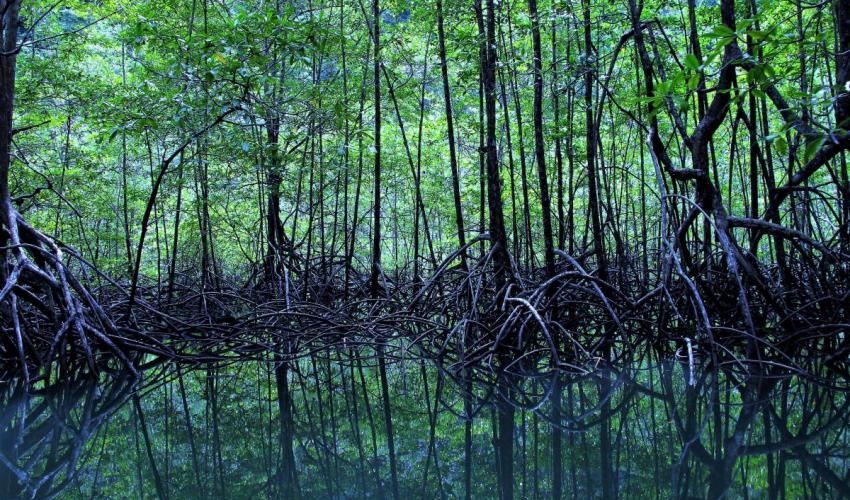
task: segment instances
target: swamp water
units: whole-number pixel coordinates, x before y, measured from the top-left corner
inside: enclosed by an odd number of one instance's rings
[[[393,498],[384,398],[388,398],[399,498],[465,498],[497,498],[508,483],[499,472],[511,469],[514,498],[551,498],[559,488],[561,498],[733,498],[850,498],[849,400],[844,387],[830,386],[815,376],[779,376],[732,363],[717,371],[688,366],[687,360],[658,361],[648,356],[615,369],[596,369],[587,374],[543,373],[499,379],[488,372],[469,372],[472,382],[427,360],[387,358],[387,393],[383,389],[374,353],[364,347],[358,355],[343,349],[319,352],[276,371],[273,362],[253,361],[217,366],[162,366],[147,370],[139,383],[125,376],[41,384],[26,392],[18,380],[0,381],[0,498],[198,498]],[[505,408],[513,412],[513,437],[506,442],[499,438]],[[499,463],[508,449],[511,468]],[[291,418],[280,418],[291,399]],[[295,473],[283,469],[294,459]]]

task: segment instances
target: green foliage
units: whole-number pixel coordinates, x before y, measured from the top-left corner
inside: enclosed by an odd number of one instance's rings
[[[355,231],[355,266],[368,262],[373,148],[371,48],[367,5],[348,1],[314,6],[258,0],[223,3],[171,0],[164,2],[25,2],[24,22],[41,19],[18,61],[16,126],[41,125],[15,137],[19,166],[13,170],[15,196],[27,197],[22,208],[39,226],[58,235],[116,277],[126,277],[126,239],[135,244],[141,232],[140,219],[163,159],[188,144],[166,171],[143,254],[143,274],[151,278],[165,274],[175,231],[177,199],[181,193],[178,269],[199,268],[201,238],[210,239],[220,271],[238,274],[261,260],[265,245],[265,200],[272,189],[279,190],[288,239],[300,244],[325,245],[321,253],[339,253],[346,231]],[[594,57],[584,60],[580,3],[559,0],[540,4],[544,46],[544,125],[548,173],[556,206],[574,205],[573,219],[561,225],[586,228],[585,122],[582,118],[583,74],[594,73],[593,100],[605,104],[598,111],[600,157],[605,163],[602,199],[624,242],[642,226],[614,208],[656,195],[650,158],[640,152],[646,130],[633,119],[657,118],[663,143],[682,151],[678,121],[687,133],[693,132],[706,103],[714,97],[726,47],[734,42],[743,49],[729,117],[712,144],[719,179],[730,179],[724,194],[733,212],[747,205],[748,179],[730,159],[732,144],[745,138],[736,110],[752,95],[768,112],[758,111],[759,139],[786,163],[805,163],[830,143],[831,118],[837,92],[826,57],[808,56],[808,74],[801,75],[801,58],[830,48],[835,33],[829,8],[803,9],[799,27],[793,1],[760,2],[755,17],[740,1],[736,30],[722,23],[716,2],[696,2],[697,39],[692,41],[683,3],[646,2],[642,16],[647,24],[656,95],[648,97],[631,40],[626,41],[608,79],[602,80],[621,36],[630,29],[626,5],[590,1]],[[446,125],[436,39],[434,2],[398,1],[384,3],[383,14],[385,218],[394,225],[384,267],[402,269],[412,256],[414,201],[410,160],[421,169],[421,191],[437,258],[455,250],[454,211],[447,157]],[[523,206],[520,148],[532,165],[531,21],[524,2],[506,2],[499,8],[498,60],[499,141],[507,219],[518,221],[518,247],[524,247],[523,211],[529,213],[536,260],[542,250],[537,177],[527,175],[528,207]],[[473,9],[465,2],[445,1],[448,70],[458,139],[462,207],[470,233],[479,231],[479,37]],[[805,117],[823,133],[819,138],[803,137],[772,105],[772,90],[784,94],[791,113]],[[651,207],[641,215],[649,228],[659,223],[659,212]],[[206,130],[219,114],[234,107],[240,109],[223,123]],[[278,121],[279,145],[270,145],[267,124]],[[395,109],[396,104],[407,135],[408,157]],[[555,160],[555,141],[560,142],[562,172]],[[776,179],[783,179],[788,167],[776,164]],[[272,173],[281,176],[281,186],[267,185]],[[513,164],[505,150],[510,126]],[[555,123],[554,92],[559,96],[559,121]],[[360,204],[356,228],[352,219],[355,202]],[[391,84],[397,101],[393,104],[387,90]],[[520,131],[516,109],[523,115]]]

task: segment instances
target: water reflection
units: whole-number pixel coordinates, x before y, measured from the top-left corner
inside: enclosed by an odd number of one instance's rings
[[[125,376],[118,376],[103,383],[87,378],[50,384],[43,382],[34,387],[27,387],[19,380],[0,382],[0,498],[54,498],[73,485],[88,480],[78,475],[82,472],[90,473],[99,466],[98,457],[93,457],[89,449],[95,436],[111,415],[127,400],[133,380]]]
[[[844,386],[834,386],[835,374],[822,367],[807,376],[790,376],[779,366],[729,363],[721,369],[692,368],[686,363],[647,356],[620,369],[597,369],[589,373],[500,377],[481,372],[443,370],[424,360],[388,361],[386,394],[373,352],[362,349],[325,351],[295,362],[247,362],[227,366],[179,367],[134,388],[126,378],[98,383],[77,381],[27,393],[16,382],[0,385],[0,498],[393,498],[388,437],[392,436],[400,498],[588,498],[850,498],[848,431],[850,404]]]

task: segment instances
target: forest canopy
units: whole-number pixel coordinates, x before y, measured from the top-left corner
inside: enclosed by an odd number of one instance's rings
[[[847,334],[850,200],[846,154],[850,113],[850,4],[837,0],[542,1],[242,1],[184,0],[150,2],[4,0],[0,124],[2,358],[25,371],[65,355],[94,368],[104,355],[131,367],[137,353],[210,357],[266,350],[297,356],[293,341],[330,329],[328,340],[355,334],[375,339],[409,334],[424,350],[468,361],[536,352],[544,364],[614,356],[640,338],[723,343],[744,357],[800,355],[840,361],[850,350]]]
[[[479,489],[507,500],[527,487],[526,416],[533,413],[534,492],[538,492],[538,445],[551,451],[551,491],[556,499],[564,493],[567,454],[573,494],[578,495],[577,458],[562,450],[580,439],[587,490],[615,498],[623,459],[654,464],[655,491],[721,498],[764,482],[772,499],[793,491],[847,493],[847,478],[837,475],[846,452],[850,295],[850,0],[233,0],[0,0],[0,404],[0,492],[36,498],[74,483],[79,452],[107,417],[131,398],[139,492],[143,492],[140,433],[158,498],[169,497],[171,455],[160,477],[151,443],[182,446],[174,385],[178,386],[198,494],[227,491],[224,478],[243,474],[223,461],[218,415],[231,413],[244,451],[261,440],[265,475],[256,491],[291,499],[318,490],[321,475],[330,497],[339,497],[338,422],[368,419],[371,447],[356,430],[359,492],[425,493],[431,459],[440,478],[438,428],[448,428],[459,459],[446,469],[468,499]],[[164,426],[164,438],[148,432],[141,395],[163,400],[164,409],[149,427]],[[107,438],[123,454],[121,437],[103,438],[90,490],[95,498]],[[496,467],[485,483],[472,483],[477,454]],[[423,479],[405,460],[425,457]],[[639,492],[646,496],[644,476],[627,470]],[[194,444],[193,411],[200,441],[213,439],[200,453]],[[671,488],[660,486],[660,466],[670,471]],[[404,422],[425,405],[418,428]],[[538,434],[538,416],[554,424]],[[188,453],[173,462],[188,471]]]

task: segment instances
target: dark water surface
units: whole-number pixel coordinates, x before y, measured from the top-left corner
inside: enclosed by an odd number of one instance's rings
[[[464,498],[468,486],[470,498],[497,498],[510,483],[499,471],[512,470],[514,498],[552,498],[559,488],[561,498],[850,498],[849,398],[826,367],[817,376],[776,376],[782,370],[729,363],[719,370],[688,366],[687,359],[657,361],[650,356],[616,369],[498,378],[479,370],[469,383],[459,373],[425,360],[387,360],[387,387],[399,498]],[[253,361],[213,367],[161,367],[147,371],[140,383],[126,377],[68,380],[26,391],[17,380],[0,382],[0,498],[289,498],[393,498],[383,386],[373,353],[339,349],[316,354],[275,370],[275,363]],[[513,412],[513,439],[500,439],[512,426],[499,412]],[[512,467],[500,462],[509,453]]]

